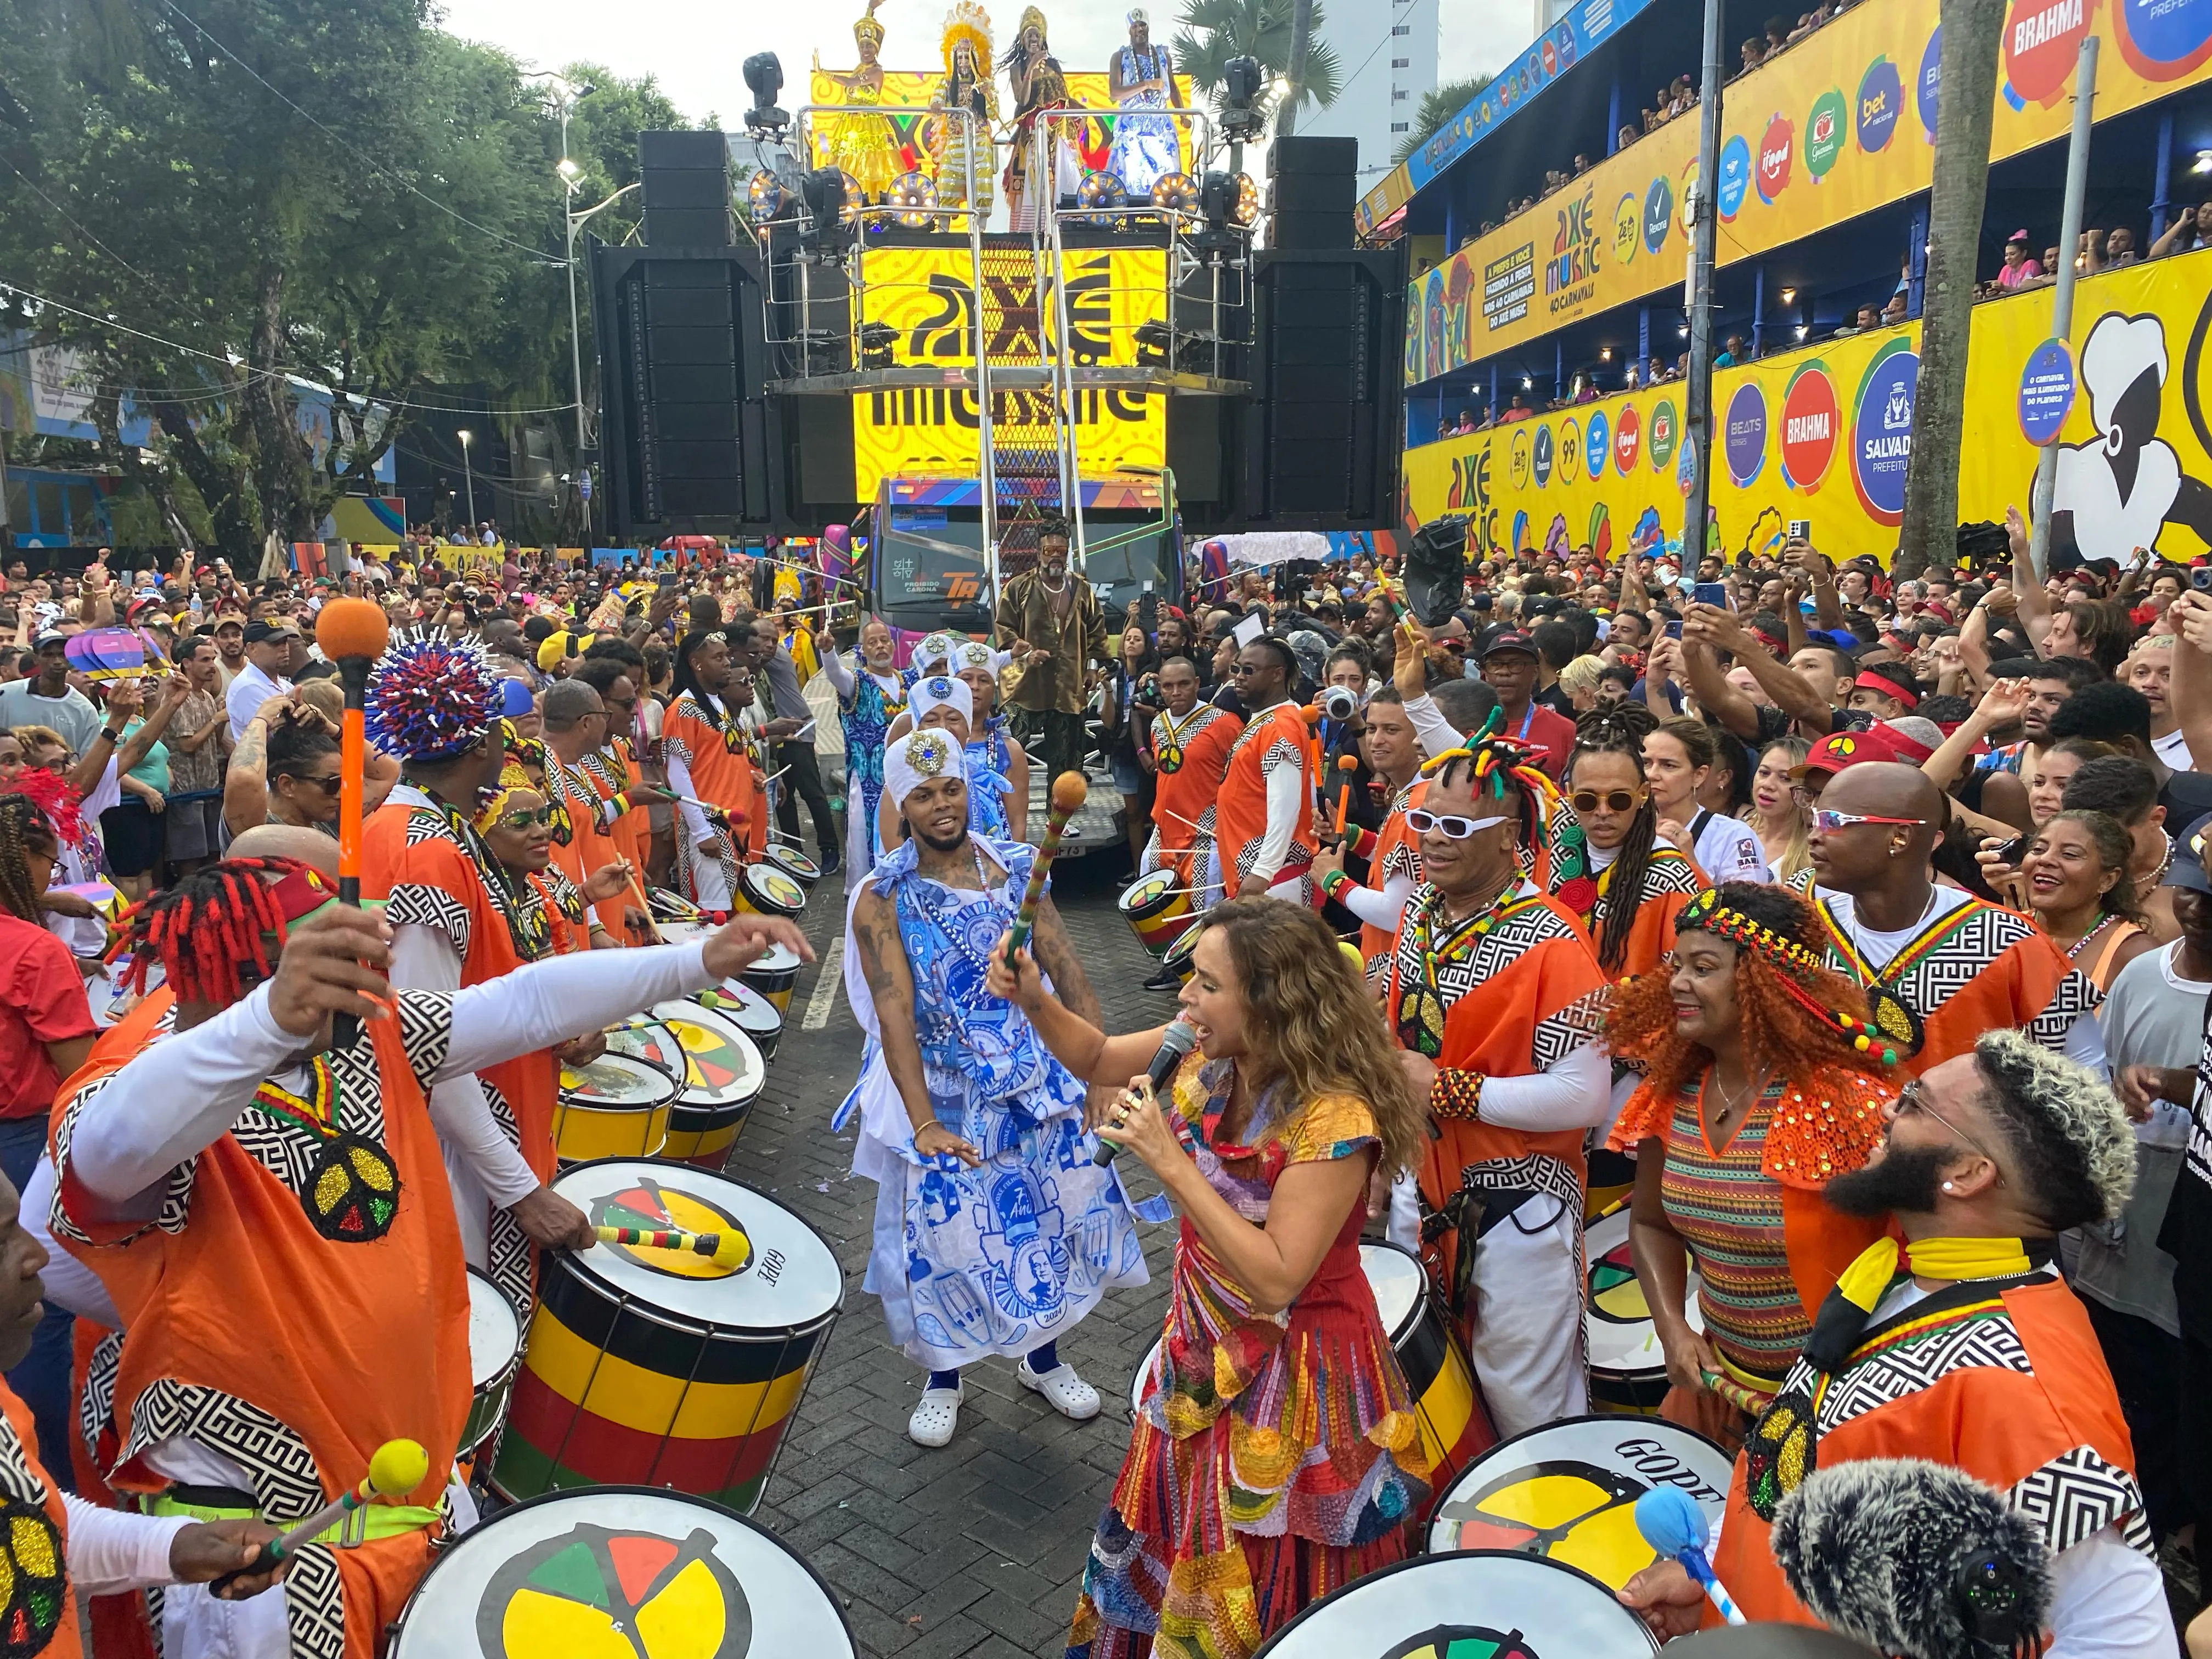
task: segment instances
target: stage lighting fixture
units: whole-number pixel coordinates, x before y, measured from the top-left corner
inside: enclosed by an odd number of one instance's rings
[[[1118,223],[1129,198],[1122,178],[1110,171],[1091,171],[1083,177],[1076,193],[1079,207],[1098,210],[1087,214],[1079,222],[1097,228],[1112,228]]]
[[[895,180],[887,194],[886,204],[896,211],[896,223],[904,229],[922,230],[931,227],[938,198],[933,182],[919,171],[909,171]]]
[[[1248,55],[1230,59],[1223,66],[1223,100],[1220,122],[1224,136],[1233,142],[1248,142],[1260,136],[1266,127],[1266,115],[1256,106],[1265,84],[1265,76],[1257,59]]]
[[[780,133],[790,125],[791,116],[775,103],[784,83],[778,55],[771,52],[755,54],[743,61],[742,77],[753,95],[754,106],[745,112],[744,120],[749,133],[759,137]]]

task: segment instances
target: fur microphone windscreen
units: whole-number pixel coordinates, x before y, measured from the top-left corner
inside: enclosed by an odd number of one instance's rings
[[[1919,1460],[1867,1460],[1819,1469],[1782,1503],[1770,1534],[1772,1553],[1795,1594],[1828,1627],[1905,1659],[2007,1659],[2040,1652],[2040,1633],[2053,1596],[2048,1556],[2040,1532],[2027,1517],[2008,1509],[2001,1493],[1955,1470]]]
[[[1423,526],[1408,544],[1402,570],[1408,607],[1423,627],[1434,629],[1450,619],[1463,598],[1467,568],[1468,518],[1460,514],[1446,514]]]

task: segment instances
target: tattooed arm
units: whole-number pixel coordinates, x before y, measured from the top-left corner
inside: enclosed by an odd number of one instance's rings
[[[914,1150],[921,1156],[952,1155],[971,1168],[982,1161],[974,1147],[937,1121],[930,1099],[915,1029],[914,988],[904,945],[898,930],[894,900],[871,890],[855,905],[851,926],[868,994],[876,1012],[884,1061],[914,1132]]]
[[[1047,894],[1039,903],[1033,933],[1033,955],[1044,973],[1051,978],[1057,1000],[1071,1012],[1095,1027],[1103,1024],[1097,997],[1091,988],[1051,897]]]

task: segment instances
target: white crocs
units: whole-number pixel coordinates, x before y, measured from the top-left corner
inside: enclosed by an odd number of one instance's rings
[[[908,1431],[910,1439],[919,1445],[933,1449],[945,1447],[954,1436],[963,1389],[957,1385],[951,1389],[926,1388],[908,1422]]]
[[[1025,1357],[1018,1364],[1017,1375],[1021,1386],[1042,1395],[1054,1409],[1071,1420],[1083,1421],[1098,1415],[1102,1400],[1095,1389],[1081,1380],[1071,1364],[1063,1362],[1042,1375],[1032,1370]]]

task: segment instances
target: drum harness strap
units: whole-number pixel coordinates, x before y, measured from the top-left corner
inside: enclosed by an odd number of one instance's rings
[[[1433,1210],[1424,1200],[1420,1238],[1425,1248],[1448,1233],[1458,1233],[1465,1242],[1477,1242],[1515,1215],[1526,1200],[1543,1194],[1578,1209],[1583,1200],[1571,1170],[1556,1159],[1533,1154],[1522,1158],[1481,1161],[1463,1166],[1460,1187]],[[1447,1306],[1455,1319],[1468,1320],[1473,1310],[1470,1297],[1475,1249],[1463,1249],[1455,1251],[1451,1281],[1446,1288]],[[1556,1224],[1556,1215],[1540,1226],[1528,1229],[1515,1220],[1516,1230],[1529,1235]]]
[[[344,1519],[325,1530],[310,1541],[337,1547],[348,1547],[431,1527],[447,1519],[441,1508],[416,1505],[392,1505],[374,1501],[352,1510]],[[251,1493],[234,1488],[178,1484],[161,1493],[142,1498],[142,1512],[155,1516],[186,1516],[204,1522],[237,1519],[264,1520],[260,1506]]]

